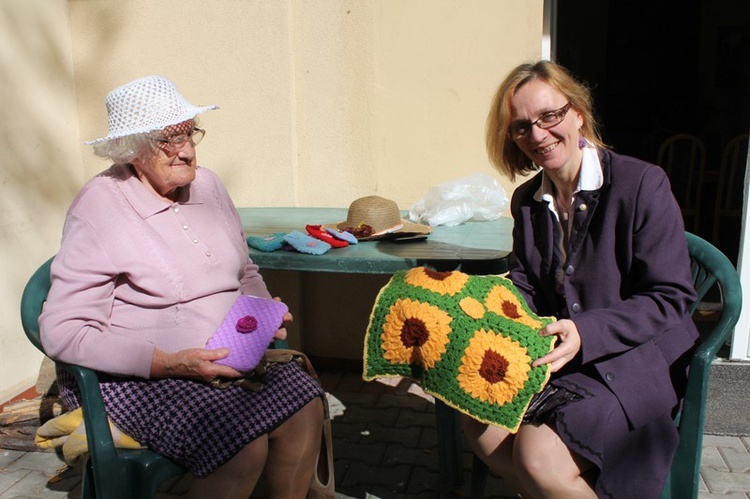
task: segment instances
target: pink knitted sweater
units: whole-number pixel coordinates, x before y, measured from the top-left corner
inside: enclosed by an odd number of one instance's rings
[[[186,348],[203,347],[240,293],[270,297],[257,266],[249,259],[241,221],[228,194],[216,175],[205,168],[198,168],[196,178],[191,184],[180,189],[178,201],[170,204],[154,196],[133,174],[129,166],[115,165],[89,181],[81,190],[68,211],[60,249],[52,265],[52,285],[40,320],[42,345],[51,358],[115,374],[149,377],[154,348],[173,353]]]

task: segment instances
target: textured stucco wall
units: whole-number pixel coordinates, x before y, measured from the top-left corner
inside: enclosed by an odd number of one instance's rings
[[[71,42],[67,19],[67,2],[51,0],[0,0],[0,271],[3,277],[0,281],[0,402],[22,391],[35,383],[42,356],[26,339],[21,328],[19,312],[21,292],[29,276],[58,247],[65,209],[80,187],[83,176],[78,140],[78,122],[72,74]]]
[[[83,182],[108,166],[81,142],[106,135],[105,94],[114,87],[147,74],[162,74],[174,80],[183,94],[194,104],[218,104],[221,109],[204,114],[202,122],[208,133],[198,150],[199,162],[220,174],[238,206],[346,206],[357,197],[375,193],[393,199],[405,210],[433,185],[475,172],[494,174],[487,161],[483,144],[484,122],[492,92],[510,66],[541,55],[543,1],[487,0],[319,0],[156,0],[0,0],[0,112],[2,116],[0,188],[3,280],[0,304],[0,402],[33,383],[41,356],[24,339],[17,316],[21,289],[32,270],[57,250],[65,209]]]

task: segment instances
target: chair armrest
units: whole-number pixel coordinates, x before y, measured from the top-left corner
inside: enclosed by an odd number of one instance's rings
[[[75,377],[81,393],[81,401],[89,451],[96,462],[109,462],[114,463],[117,457],[115,447],[109,427],[109,423],[99,385],[98,374],[94,371],[85,367],[61,363],[63,367]]]

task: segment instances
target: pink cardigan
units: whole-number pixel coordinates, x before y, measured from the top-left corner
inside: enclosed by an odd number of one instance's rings
[[[216,175],[206,168],[199,168],[194,183],[180,189],[178,202],[170,204],[157,198],[135,177],[129,166],[115,165],[87,182],[73,202],[67,215],[60,249],[53,262],[51,271],[52,285],[39,321],[44,349],[51,358],[115,374],[149,377],[154,348],[172,352],[188,348],[203,347],[240,293],[270,297],[257,267],[249,258],[240,218],[228,194]]]

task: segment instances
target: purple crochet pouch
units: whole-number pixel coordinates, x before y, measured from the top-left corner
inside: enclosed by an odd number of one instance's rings
[[[257,366],[277,331],[282,325],[284,316],[288,309],[287,305],[279,301],[247,295],[239,295],[219,327],[205,345],[207,349],[228,348],[230,352],[228,356],[215,362],[229,366],[241,372],[249,371]]]

